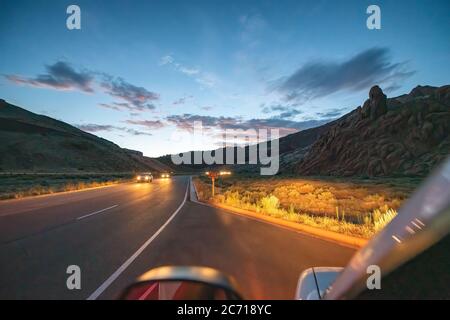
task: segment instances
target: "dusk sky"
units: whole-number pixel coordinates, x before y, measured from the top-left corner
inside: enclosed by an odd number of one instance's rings
[[[0,98],[31,111],[61,120],[116,143],[122,147],[143,151],[145,155],[154,156],[187,151],[194,147],[208,149],[217,147],[217,133],[228,128],[280,128],[281,134],[287,134],[335,119],[363,103],[371,86],[378,84],[389,97],[406,93],[419,84],[439,86],[450,83],[450,1],[298,1],[98,1],[2,1],[0,5],[0,38],[2,58],[0,62]],[[209,138],[199,147],[174,139],[174,132],[188,132],[194,120],[201,120],[208,129]],[[76,3],[81,9],[81,30],[67,30],[66,25],[66,7]],[[372,3],[381,7],[381,30],[369,30],[366,26],[366,9]]]

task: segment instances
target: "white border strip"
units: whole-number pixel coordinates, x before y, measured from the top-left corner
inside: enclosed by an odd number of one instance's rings
[[[147,247],[163,230],[173,219],[181,209],[184,205],[187,199],[189,188],[189,183],[188,183],[183,201],[173,214],[169,218],[157,231],[154,235],[145,242],[134,254],[113,273],[109,278],[88,297],[87,300],[94,300],[98,298],[126,269]]]
[[[190,201],[197,203],[201,203],[198,200],[198,196],[197,189],[196,189],[191,175],[190,178],[190,187],[191,185],[190,194]]]

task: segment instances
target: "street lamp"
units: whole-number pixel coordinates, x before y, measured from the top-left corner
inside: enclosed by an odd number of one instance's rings
[[[229,171],[206,171],[205,174],[211,178],[212,184],[212,189],[211,193],[213,198],[215,194],[215,179],[219,177],[219,176],[230,175],[231,175],[231,172]]]

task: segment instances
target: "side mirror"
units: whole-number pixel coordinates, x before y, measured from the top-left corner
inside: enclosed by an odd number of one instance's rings
[[[126,300],[240,300],[241,298],[237,290],[233,279],[214,269],[205,267],[168,267],[155,268],[149,271],[144,274],[133,284],[126,289],[119,299]]]
[[[296,299],[301,300],[318,300],[322,299],[327,290],[332,284],[344,268],[338,267],[314,267],[304,270],[299,278],[296,293]]]

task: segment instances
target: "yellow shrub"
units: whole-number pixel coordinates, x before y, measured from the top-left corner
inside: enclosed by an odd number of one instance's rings
[[[262,198],[260,201],[260,205],[263,210],[267,212],[274,212],[278,209],[279,205],[279,201],[278,198],[273,195],[270,195],[270,196]]]

